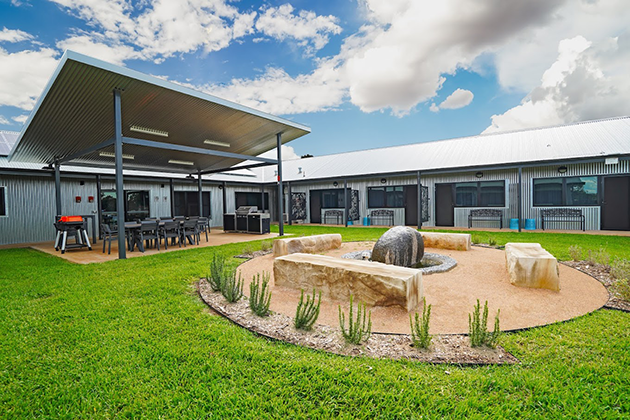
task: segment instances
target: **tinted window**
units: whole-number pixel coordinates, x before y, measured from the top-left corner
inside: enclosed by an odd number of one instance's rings
[[[563,204],[562,196],[563,184],[562,178],[555,178],[551,179],[538,179],[534,180],[534,206],[559,206]]]
[[[477,196],[478,194],[478,182],[472,183],[459,183],[455,184],[456,200],[456,206],[469,207],[473,207],[478,206]]]
[[[6,187],[0,187],[0,216],[5,216],[7,215],[6,202]]]
[[[489,207],[496,206],[500,207],[504,206],[505,202],[504,181],[486,181],[480,182],[479,197],[479,206],[484,207]]]
[[[567,205],[574,206],[581,206],[579,205],[588,206],[597,205],[598,201],[597,191],[597,177],[573,177],[569,178],[566,178],[566,191]]]

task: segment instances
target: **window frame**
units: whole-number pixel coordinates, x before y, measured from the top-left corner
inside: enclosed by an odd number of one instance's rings
[[[455,208],[505,208],[507,203],[506,194],[506,179],[500,180],[485,180],[467,181],[465,180],[457,182],[453,182],[452,185],[453,203]],[[501,182],[503,191],[502,198],[502,205],[481,205],[481,184],[488,182]],[[476,184],[476,205],[457,205],[457,190],[456,188],[457,184]]]
[[[9,217],[8,204],[8,187],[5,185],[0,185],[0,195],[2,195],[3,203],[3,207],[5,208],[0,208],[0,218],[5,217]]]
[[[531,183],[531,199],[532,207],[544,208],[565,207],[597,207],[601,206],[601,196],[602,192],[601,185],[601,176],[597,175],[570,175],[572,176],[556,177],[532,178]],[[595,178],[596,182],[595,183],[597,187],[596,200],[596,204],[568,204],[568,193],[567,180],[572,178]],[[553,180],[562,180],[562,188],[561,192],[562,202],[561,204],[540,204],[536,203],[536,193],[535,189],[536,185],[535,181],[542,180]]]
[[[374,186],[368,187],[367,194],[367,209],[392,208],[406,208],[405,195],[405,185],[383,185],[379,186]],[[370,196],[370,192],[374,190],[382,189],[383,197],[383,206],[373,206],[371,202]],[[387,188],[393,189],[389,193],[396,196],[396,193],[400,193],[402,200],[402,205],[398,206],[395,205],[393,206],[388,205],[388,193]],[[396,188],[400,188],[400,191],[396,191]]]

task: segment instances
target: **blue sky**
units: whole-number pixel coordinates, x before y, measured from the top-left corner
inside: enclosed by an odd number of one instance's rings
[[[626,0],[538,0],[516,1],[424,0],[251,1],[195,0],[128,1],[120,0],[0,0],[0,129],[18,131],[66,48],[180,83],[312,126],[312,134],[292,142],[286,157],[310,153],[316,155],[473,135],[487,132],[553,125],[630,114],[630,80],[627,76],[630,60],[630,11]]]

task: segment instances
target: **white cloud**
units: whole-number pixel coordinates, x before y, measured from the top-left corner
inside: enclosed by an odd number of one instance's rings
[[[324,47],[328,43],[330,34],[335,35],[341,33],[341,27],[337,25],[338,19],[332,15],[326,16],[318,15],[311,11],[300,11],[296,16],[293,6],[287,3],[279,7],[267,7],[258,19],[255,26],[257,30],[268,36],[281,41],[288,39],[293,39],[297,41],[298,45],[306,49],[306,54],[310,55]]]
[[[0,125],[9,125],[10,123],[8,119],[2,115],[0,115]]]
[[[35,39],[32,35],[20,30],[11,30],[4,27],[0,33],[0,42],[7,42],[14,43],[24,41],[29,41]]]
[[[142,58],[142,55],[131,47],[123,44],[109,44],[99,36],[94,34],[88,35],[84,34],[70,37],[57,43],[56,46],[63,51],[68,49],[94,57],[111,63],[121,65],[127,60],[135,58]]]
[[[27,121],[28,117],[28,115],[27,114],[24,114],[10,118],[14,121],[18,123],[23,124]]]
[[[434,104],[431,105],[430,110],[433,112],[438,112],[439,109],[457,109],[462,108],[468,105],[473,101],[474,95],[471,91],[459,88],[450,95],[438,106]]]
[[[506,89],[527,93],[539,84],[541,75],[555,60],[557,56],[557,46],[561,40],[574,37],[579,35],[593,42],[599,43],[610,37],[614,37],[626,30],[630,21],[630,10],[627,0],[568,0],[542,25],[538,25],[523,31],[496,51],[495,61],[499,82]]]
[[[239,13],[238,9],[230,5],[224,0],[188,0],[182,1],[158,0],[148,4],[144,2],[134,5],[123,0],[102,1],[98,0],[52,0],[87,23],[96,30],[71,37],[67,40],[60,41],[59,45],[69,45],[74,44],[84,48],[93,45],[103,56],[111,56],[112,52],[107,49],[117,50],[123,49],[117,62],[122,62],[128,59],[139,58],[160,61],[179,53],[188,53],[202,49],[206,52],[216,51],[227,47],[232,40],[252,33],[253,24],[256,13]]]
[[[292,146],[282,145],[281,147],[282,157],[282,161],[286,161],[291,160],[300,159],[300,156],[296,154]],[[264,158],[277,159],[277,148],[268,151],[258,156]]]
[[[628,63],[630,62],[630,32],[625,32],[620,36],[593,43],[580,36],[564,40],[559,43],[556,61],[545,71],[539,83],[519,105],[510,109],[502,114],[493,116],[491,125],[483,132],[492,132],[550,125],[624,115],[630,115],[630,81],[627,76]]]
[[[528,28],[544,24],[564,0],[539,0],[523,2],[508,2],[501,0],[474,2],[463,0],[446,0],[431,3],[399,0],[364,0],[374,25],[364,30],[370,41],[352,49],[346,65],[351,101],[366,113],[390,108],[394,114],[403,115],[410,111],[415,105],[433,98],[441,88],[445,74],[452,74],[462,68],[469,68],[477,57],[485,52],[495,50]]]
[[[44,48],[37,50],[25,50],[12,53],[0,48],[0,80],[4,81],[0,85],[0,106],[11,106],[26,110],[31,110],[41,93],[57,64],[58,54],[54,49]]]
[[[314,112],[333,109],[342,103],[347,91],[346,86],[339,77],[335,61],[320,62],[320,67],[310,74],[292,77],[283,70],[276,68],[268,68],[263,75],[255,79],[233,79],[229,85],[210,85],[198,87],[211,94],[274,114],[288,114]]]

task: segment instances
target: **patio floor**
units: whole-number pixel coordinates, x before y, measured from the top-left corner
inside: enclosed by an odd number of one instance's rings
[[[179,247],[178,245],[170,246],[167,251],[162,245],[159,250],[152,248],[148,249],[143,253],[136,248],[133,252],[127,252],[127,258],[131,258],[168,252],[172,252],[189,249],[195,249],[199,247],[204,247],[252,241],[275,238],[279,234],[273,233],[260,235],[256,234],[236,233],[226,233],[218,229],[212,229],[206,242],[204,233],[199,245],[191,245]],[[111,254],[103,253],[103,242],[99,240],[97,244],[93,244],[92,251],[85,249],[68,250],[63,254],[59,251],[55,251],[54,242],[49,242],[30,244],[31,248],[53,255],[63,258],[71,262],[80,264],[99,263],[118,259],[118,248],[117,240],[112,241]]]

